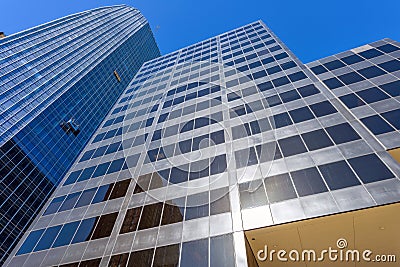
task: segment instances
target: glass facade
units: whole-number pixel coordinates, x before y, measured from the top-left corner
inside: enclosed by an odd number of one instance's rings
[[[1,104],[0,121],[0,263],[3,263],[29,225],[38,213],[63,177],[143,63],[160,55],[149,25],[143,16],[135,9],[125,6],[114,6],[87,11],[73,15],[12,35],[0,40],[0,82],[1,86],[0,99]],[[79,125],[79,134],[66,133],[60,125],[72,120]]]
[[[239,266],[247,266],[245,231],[325,215],[400,201],[400,167],[377,139],[319,78],[295,57],[262,21],[258,21],[147,62],[141,68],[47,203],[37,219],[7,261],[5,266]]]

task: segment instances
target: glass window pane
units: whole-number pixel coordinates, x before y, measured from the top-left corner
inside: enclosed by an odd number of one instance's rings
[[[90,204],[92,200],[94,195],[96,192],[97,188],[93,188],[83,191],[83,192],[75,206],[75,208],[76,208],[88,205]]]
[[[232,234],[226,234],[228,235],[224,235],[210,238],[210,267],[218,267],[231,266],[235,266],[235,260]]]
[[[160,223],[161,214],[163,205],[164,204],[160,202],[153,204],[144,206],[139,225],[138,230],[141,230],[158,226]]]
[[[173,223],[182,222],[183,220],[184,211],[185,203],[185,199],[184,197],[182,198],[165,201],[161,223],[161,225],[171,224]]]
[[[348,165],[345,161],[336,162],[327,164],[319,166],[319,168],[326,182],[331,190],[334,190],[352,186],[359,185],[360,183]]]
[[[79,225],[79,221],[70,223],[64,225],[60,233],[54,243],[52,247],[58,247],[62,246],[67,245],[71,242],[72,238],[74,235]]]
[[[302,153],[307,152],[307,150],[300,137],[301,136],[293,136],[291,137],[286,138],[279,140],[278,141],[278,142],[281,148],[281,150],[284,156],[287,157],[298,154]]]
[[[46,230],[40,239],[40,240],[33,251],[38,251],[50,248],[56,237],[61,228],[61,224],[57,226],[51,227],[46,229]]]
[[[349,160],[350,165],[351,165],[357,174],[364,183],[368,183],[388,179],[394,177],[393,173],[389,170],[383,162],[374,154],[370,154],[368,155],[362,156],[350,159]]]
[[[270,177],[265,178],[264,181],[267,194],[270,203],[278,202],[294,198],[298,197],[297,196],[293,187],[293,185],[289,176],[289,174],[280,174],[282,175],[278,175]]]
[[[39,239],[42,235],[44,233],[45,229],[40,229],[42,230],[39,230],[31,232],[25,240],[23,244],[20,248],[16,254],[17,255],[19,255],[31,252],[35,246]]]
[[[120,234],[131,232],[135,231],[138,225],[142,209],[142,207],[136,207],[138,208],[134,208],[127,210],[123,223],[122,228],[121,226]]]
[[[116,220],[118,215],[118,212],[109,214],[103,215],[101,215],[98,223],[91,238],[92,240],[97,239],[98,239],[110,236],[114,226]]]
[[[291,173],[292,178],[298,192],[299,196],[305,196],[313,194],[316,194],[328,191],[318,171],[314,166],[313,168],[303,169],[298,171],[292,172]]]
[[[130,255],[128,266],[128,267],[145,266],[151,266],[154,252],[154,249],[147,249],[145,250],[132,252]]]
[[[307,146],[310,151],[319,149],[333,145],[333,143],[325,132],[326,131],[319,129],[321,130],[318,130],[302,134],[303,139]]]
[[[349,142],[355,140],[360,139],[360,137],[354,129],[347,123],[342,123],[344,124],[334,125],[336,126],[327,127],[326,130],[335,143],[338,144]]]
[[[201,267],[208,266],[208,243],[209,243],[208,239],[200,239],[202,240],[197,240],[183,243],[182,246],[182,253],[180,265],[182,267]]]

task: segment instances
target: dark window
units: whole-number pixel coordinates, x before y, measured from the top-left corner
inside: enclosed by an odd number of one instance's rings
[[[78,182],[90,179],[96,167],[97,166],[94,166],[83,170],[82,174],[80,176],[77,181]]]
[[[307,150],[302,141],[300,137],[301,136],[294,136],[286,138],[279,140],[278,141],[278,142],[281,148],[283,155],[286,157],[302,153],[307,152]]]
[[[379,116],[378,115],[374,115],[366,118],[361,119],[361,120],[368,128],[372,132],[376,135],[377,135],[393,131],[395,130],[385,121]]]
[[[117,212],[109,214],[103,215],[102,214],[91,238],[92,240],[97,239],[98,239],[110,236],[114,226],[116,220],[118,215],[118,212]]]
[[[295,62],[291,61],[287,62],[286,62],[282,64],[281,63],[281,68],[284,70],[286,70],[297,66]]]
[[[364,183],[369,183],[387,179],[394,177],[394,176],[391,172],[379,158],[374,154],[366,155],[350,159],[349,160],[350,165],[351,165],[357,174]]]
[[[327,101],[325,101],[311,105],[310,106],[311,109],[317,117],[325,116],[333,113],[337,112],[335,108],[333,107],[331,103]]]
[[[280,99],[277,95],[273,95],[275,96],[267,97],[266,99],[269,106],[270,107],[271,107],[282,104],[281,100]]]
[[[296,100],[296,99],[300,99],[300,95],[298,94],[296,90],[291,90],[284,93],[281,93],[280,96],[283,102],[285,103]]]
[[[79,176],[82,171],[83,170],[77,170],[79,171],[72,172],[67,179],[64,184],[65,185],[66,185],[70,184],[75,183]]]
[[[208,250],[209,252],[208,245],[208,239],[200,239],[202,240],[197,240],[183,243],[182,246],[182,252],[180,266],[201,267],[208,266],[209,259]]]
[[[220,155],[213,158],[210,165],[210,174],[212,175],[221,173],[225,172],[225,171],[227,167],[226,159],[226,155],[224,154],[222,155]]]
[[[107,171],[108,168],[111,163],[112,162],[108,162],[98,165],[95,171],[92,176],[93,178],[98,177],[104,175]]]
[[[57,237],[57,238],[52,246],[53,247],[58,247],[68,245],[71,241],[74,234],[78,227],[79,223],[79,221],[78,221],[70,223],[66,224],[65,224]]]
[[[241,96],[234,92],[233,93],[229,93],[227,96],[228,100],[228,102],[236,100],[241,98]]]
[[[207,191],[206,193],[202,193],[193,195],[189,195],[187,198],[186,210],[185,215],[185,220],[189,220],[204,217],[209,216],[209,195]]]
[[[262,91],[265,91],[273,88],[273,86],[271,82],[269,81],[267,82],[263,82],[265,83],[258,84],[258,88]]]
[[[375,57],[382,55],[383,55],[383,53],[375,49],[371,49],[358,53],[365,58],[369,59]]]
[[[127,210],[120,232],[120,234],[131,232],[135,231],[138,225],[140,216],[141,214],[142,207],[136,207],[138,208],[134,208]]]
[[[303,139],[307,146],[310,151],[319,149],[333,145],[332,141],[330,140],[328,136],[324,131],[320,129],[321,130],[317,130],[310,132],[302,134]]]
[[[293,110],[289,111],[290,114],[294,122],[297,123],[304,121],[309,120],[314,118],[314,115],[313,115],[308,107],[303,107]]]
[[[274,56],[276,60],[278,60],[288,57],[288,54],[286,52],[282,52],[284,53],[281,53],[277,55]]]
[[[176,245],[172,245],[161,247],[157,247],[156,250],[153,263],[153,266],[157,267],[172,266],[170,267],[177,266],[178,266],[179,262],[179,256],[180,248],[179,244],[174,244]],[[146,265],[149,266],[151,265]]]
[[[400,95],[400,81],[398,80],[396,81],[382,85],[378,86],[382,89],[387,93],[394,97]]]
[[[263,64],[267,64],[273,62],[274,62],[274,58],[270,57],[266,58],[261,60]]]
[[[394,110],[387,112],[381,114],[385,119],[397,129],[400,130],[400,109],[396,109],[398,110]]]
[[[364,80],[364,78],[355,72],[352,72],[345,74],[338,76],[338,77],[341,81],[347,85],[351,84]]]
[[[343,84],[336,78],[331,78],[323,81],[328,88],[333,89],[343,86]]]
[[[147,250],[136,251],[131,253],[130,256],[128,265],[129,267],[140,266],[151,266],[153,257],[154,249],[145,249]]]
[[[210,134],[210,136],[211,140],[215,143],[213,144],[217,145],[225,142],[224,136],[224,132],[222,129],[221,131],[215,132]]]
[[[392,60],[387,62],[379,64],[378,64],[379,66],[388,72],[394,72],[400,70],[400,61],[396,60]]]
[[[161,221],[161,225],[174,224],[172,223],[182,222],[183,220],[185,202],[185,198],[184,197],[182,198],[166,201],[164,205],[163,213]],[[135,229],[131,230],[134,231]]]
[[[365,77],[367,78],[371,78],[385,74],[385,72],[377,67],[373,66],[370,67],[368,67],[357,71]]]
[[[57,226],[56,226],[48,228],[46,230],[40,239],[40,240],[36,246],[33,251],[38,251],[50,248],[57,235],[61,228],[61,225]]]
[[[353,64],[363,61],[364,59],[359,56],[355,54],[350,56],[348,56],[340,59],[344,62],[349,65],[352,64]]]
[[[258,162],[254,147],[249,147],[251,148],[247,148],[237,151],[235,151],[236,167],[238,168],[242,168],[242,167],[254,165],[258,163]]]
[[[95,158],[102,156],[106,152],[107,146],[102,146],[104,147],[101,147],[97,149],[96,150],[96,151],[93,155],[92,157]]]
[[[264,70],[260,70],[262,71],[259,71],[255,73],[251,74],[253,75],[253,79],[256,79],[267,76],[266,72]]]
[[[113,199],[119,198],[125,196],[126,193],[128,189],[130,183],[130,179],[125,180],[121,181],[120,181],[115,184],[113,188],[112,192],[109,198],[110,200]]]
[[[370,103],[371,103],[383,100],[389,98],[387,95],[377,88],[375,87],[373,87],[371,88],[357,92],[357,93],[365,102]]]
[[[188,139],[190,140],[187,140],[179,142],[179,145],[178,145],[180,153],[182,153],[182,154],[190,152],[191,150],[192,143],[192,139]]]
[[[291,173],[291,175],[299,196],[305,196],[313,194],[316,194],[328,191],[318,171],[315,167],[311,167],[313,168],[304,169],[297,171]]]
[[[354,129],[347,123],[343,123],[341,124],[325,128],[330,136],[336,144],[339,144],[349,142],[355,140],[360,139],[360,137]]]
[[[334,190],[353,186],[361,184],[345,161],[336,162],[327,164],[319,166],[319,168],[326,182],[331,190]]]
[[[181,183],[182,182],[186,182],[188,179],[188,165],[184,165],[186,166],[174,167],[171,170],[171,172],[169,182],[175,184]]]
[[[391,44],[387,44],[383,45],[376,48],[386,53],[389,53],[399,50],[399,48]]]
[[[288,114],[286,113],[282,113],[280,114],[274,115],[273,118],[275,125],[276,128],[279,128],[287,126],[292,124],[292,122]]]
[[[351,109],[352,108],[358,107],[366,104],[359,98],[359,97],[352,93],[347,95],[339,97],[342,102],[349,108]]]
[[[305,97],[319,93],[319,91],[314,85],[310,84],[311,85],[308,85],[301,87],[297,89],[302,97]]]
[[[161,129],[154,131],[153,138],[152,136],[152,141],[161,139],[161,132],[162,134]]]
[[[316,66],[311,68],[312,72],[314,72],[316,75],[327,72],[327,70],[321,65]]]
[[[307,78],[307,76],[302,72],[298,72],[296,73],[295,73],[288,75],[289,79],[293,82],[294,82]]]
[[[163,205],[164,204],[159,202],[159,203],[152,204],[144,206],[141,218],[139,225],[138,230],[141,230],[158,226],[160,222],[161,214]]]
[[[273,74],[281,71],[281,68],[279,66],[276,66],[268,68],[267,67],[266,72],[269,74],[267,75],[271,75]]]
[[[290,82],[286,76],[272,80],[273,83],[275,87],[277,87],[290,83]]]
[[[286,200],[295,198],[297,197],[292,183],[288,174],[280,174],[282,175],[271,176],[273,177],[268,177],[264,179],[267,195],[270,202],[271,203],[278,202]]]
[[[345,66],[346,65],[342,63],[342,62],[338,60],[333,60],[335,61],[328,62],[323,64],[327,69],[332,70],[340,68]]]
[[[112,162],[107,172],[108,173],[113,173],[121,170],[124,163],[125,158],[120,158],[122,159],[118,159],[113,161]]]

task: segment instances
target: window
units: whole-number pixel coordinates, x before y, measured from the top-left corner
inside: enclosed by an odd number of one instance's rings
[[[223,266],[235,266],[234,259],[235,259],[234,254],[233,241],[232,234],[225,234],[227,235],[223,235],[210,238],[210,266],[214,267]]]
[[[362,56],[367,59],[368,59],[382,55],[383,55],[383,53],[375,49],[371,49],[358,53]]]
[[[183,221],[185,202],[185,197],[182,197],[182,198],[171,200],[165,202],[161,221],[161,225],[173,224],[174,223],[181,222]],[[134,231],[135,229],[131,230]]]
[[[164,204],[159,202],[157,203],[144,206],[139,225],[138,230],[141,230],[158,226],[160,222],[161,214],[163,205]]]
[[[281,97],[283,102],[285,103],[299,99],[300,99],[300,95],[298,94],[296,90],[291,90],[289,91],[288,91],[284,93],[280,94],[280,98]]]
[[[394,72],[400,70],[400,61],[396,60],[393,60],[379,64],[378,65],[382,68],[388,72]]]
[[[302,136],[307,146],[310,151],[319,149],[333,145],[332,141],[330,140],[328,136],[325,132],[324,130],[320,129],[321,130],[317,130],[310,132],[302,134]]]
[[[268,68],[267,67],[266,72],[269,74],[267,75],[271,75],[273,74],[281,71],[281,68],[279,66],[276,66]]]
[[[40,239],[40,240],[36,246],[33,251],[35,252],[38,251],[48,249],[50,248],[57,235],[61,228],[61,224],[57,226],[51,227],[46,229],[46,230]]]
[[[185,221],[199,218],[209,216],[209,193],[207,192],[203,192],[205,193],[201,193],[193,195],[189,195],[187,198],[186,210],[185,215]]]
[[[311,105],[310,106],[311,109],[317,117],[321,117],[324,116],[337,112],[335,108],[333,107],[331,103],[327,101],[325,101]]]
[[[357,93],[365,102],[370,103],[371,103],[383,100],[389,98],[387,95],[377,88],[375,87],[373,87],[371,88],[357,92]]]
[[[236,167],[238,168],[242,168],[242,167],[254,165],[258,163],[258,162],[254,147],[249,147],[251,148],[246,148],[235,152]]]
[[[327,127],[326,130],[335,143],[335,144],[339,144],[348,142],[360,139],[360,137],[354,129],[347,123],[343,123],[333,126]]]
[[[385,121],[378,115],[374,115],[374,116],[367,117],[362,119],[361,120],[373,134],[377,135],[393,131],[395,130]]]
[[[81,193],[82,192],[75,192],[77,193],[70,194],[68,195],[60,208],[58,212],[59,212],[71,209],[74,207]]]
[[[376,48],[386,53],[389,53],[399,50],[399,48],[391,44],[387,44],[383,45]]]
[[[339,97],[339,98],[349,109],[353,108],[365,105],[365,104],[359,97],[352,93],[347,95]]]
[[[95,196],[92,201],[92,204],[98,203],[103,201],[107,200],[109,195],[110,195],[113,185],[114,184],[107,184],[109,185],[104,185],[98,188],[98,189]]]
[[[363,61],[364,59],[359,56],[355,54],[350,56],[348,56],[340,59],[344,62],[349,65],[352,64],[353,64]]]
[[[302,72],[296,72],[298,73],[294,73],[289,75],[288,76],[291,81],[291,82],[295,82],[306,78],[308,77]]]
[[[281,100],[280,99],[277,95],[273,95],[275,96],[267,97],[266,99],[269,106],[270,107],[271,107],[282,104]]]
[[[344,74],[337,77],[343,82],[343,83],[347,85],[362,81],[364,78],[355,72],[351,72],[346,74]]]
[[[273,121],[275,124],[275,128],[279,128],[287,126],[292,124],[292,122],[288,114],[286,113],[282,113],[273,116]]]
[[[331,190],[334,190],[353,186],[361,184],[345,161],[340,161],[319,166],[318,166],[326,182]]]
[[[142,209],[142,207],[136,207],[138,208],[134,208],[127,210],[120,232],[120,234],[131,232],[135,231],[138,225]]]
[[[176,245],[172,245],[161,247],[157,247],[155,253],[153,264],[153,266],[178,266],[179,262],[179,258],[180,246],[179,244],[174,244]],[[150,267],[151,263],[150,261],[150,265],[145,265]]]
[[[389,123],[397,129],[400,130],[400,109],[396,109],[398,110],[394,110],[387,112],[381,114]]]
[[[183,243],[182,246],[182,252],[180,266],[200,267],[207,266],[208,266],[209,259],[208,250],[209,252],[208,239],[200,239],[202,240],[197,240]],[[151,264],[150,262],[149,267]]]
[[[322,64],[329,70],[332,70],[340,68],[345,66],[346,65],[342,63],[342,62],[338,60],[336,60]]]
[[[58,197],[53,199],[53,200],[48,207],[42,216],[50,214],[57,212],[57,211],[63,202],[66,196],[62,196]]]
[[[116,220],[118,215],[118,212],[113,213],[104,215],[101,215],[97,225],[95,229],[91,238],[91,240],[98,239],[110,236],[114,226]]]
[[[398,80],[393,82],[392,82],[382,85],[378,86],[387,93],[394,97],[400,95],[400,81]]]
[[[130,183],[130,179],[125,180],[121,181],[120,181],[115,184],[113,188],[113,190],[109,198],[110,200],[113,199],[119,198],[125,196],[126,193],[128,189]]]
[[[357,174],[364,183],[369,183],[387,179],[394,177],[392,173],[380,159],[374,154],[370,154],[363,156],[350,159],[349,158],[349,162]]]
[[[335,89],[344,85],[336,78],[331,78],[323,81],[326,86],[331,89]]]
[[[265,91],[273,88],[273,86],[271,82],[269,81],[267,82],[263,82],[265,83],[258,84],[258,88],[262,91]]]
[[[151,266],[152,264],[154,249],[145,249],[147,250],[136,251],[131,253],[130,256],[128,266],[138,266],[136,265],[143,266]]]
[[[239,184],[240,201],[242,209],[244,209],[267,205],[268,202],[267,199],[262,180],[255,180],[257,181],[252,181],[241,184]]]
[[[295,123],[298,123],[304,121],[309,120],[314,118],[314,116],[308,107],[304,107],[289,111],[289,113]]]
[[[93,188],[91,189],[85,190],[81,195],[74,208],[76,208],[88,205],[90,204],[97,189],[98,188]]]
[[[385,72],[377,67],[373,66],[370,66],[372,67],[368,67],[357,71],[360,73],[360,74],[367,78],[371,78],[385,74]]]
[[[91,167],[86,169],[85,168],[77,181],[78,182],[90,179],[96,167],[97,166],[93,166]]]
[[[32,231],[28,236],[16,254],[19,255],[28,253],[32,251],[39,239],[42,235],[45,230],[46,229],[42,229],[40,230]]]
[[[287,157],[302,153],[307,152],[307,150],[302,141],[300,137],[301,136],[293,136],[291,137],[286,138],[279,140],[278,141],[278,142],[281,148],[282,152],[285,157]]]
[[[311,85],[308,85],[301,87],[297,89],[302,97],[305,97],[319,93],[319,91],[313,84],[309,84]]]
[[[328,191],[318,171],[315,167],[304,169],[298,171],[292,172],[291,173],[292,178],[298,193],[300,197],[303,196],[311,195],[312,194],[316,194]]]
[[[268,177],[264,179],[265,186],[268,198],[270,203],[273,203],[282,201],[290,199],[296,198],[297,196],[293,187],[293,185],[290,179],[289,174],[280,174],[282,175],[271,176],[273,177]]]
[[[286,76],[272,80],[273,83],[275,87],[283,86],[284,85],[290,83],[290,82]]]
[[[77,221],[75,222],[69,223],[64,225],[53,245],[52,247],[57,247],[64,246],[70,244],[71,241],[74,234],[78,227],[79,223],[79,221]]]
[[[313,67],[312,66],[311,71],[315,73],[314,74],[318,75],[319,74],[327,72],[327,71],[322,65],[318,65],[318,66]]]

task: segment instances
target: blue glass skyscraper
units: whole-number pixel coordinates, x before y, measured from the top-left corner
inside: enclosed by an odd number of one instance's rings
[[[0,265],[18,241],[20,237],[90,138],[140,67],[142,63],[160,55],[148,22],[138,10],[122,5],[99,8],[71,15],[0,39],[0,225]]]

